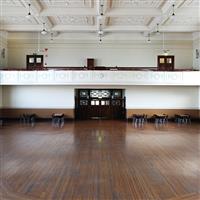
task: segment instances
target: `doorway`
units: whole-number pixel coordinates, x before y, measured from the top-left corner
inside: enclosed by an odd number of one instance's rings
[[[120,89],[76,89],[75,94],[75,118],[78,119],[125,119],[126,115],[126,103],[125,99],[124,90]]]

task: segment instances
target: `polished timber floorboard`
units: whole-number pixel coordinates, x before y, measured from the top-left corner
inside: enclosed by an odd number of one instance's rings
[[[91,121],[85,121],[69,122],[65,124],[64,128],[53,128],[50,123],[39,123],[34,127],[23,126],[18,124],[10,124],[0,129],[1,163],[0,199],[3,200],[112,200],[196,200],[200,199],[200,157],[199,140],[200,142],[199,124],[186,125],[178,126],[172,123],[164,127],[159,127],[155,128],[153,124],[148,124],[141,128],[135,128],[130,122],[120,121],[108,121],[95,120]]]

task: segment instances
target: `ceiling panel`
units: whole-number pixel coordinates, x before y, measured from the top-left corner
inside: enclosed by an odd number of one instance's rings
[[[34,19],[36,18],[31,17],[33,18],[27,19],[26,17],[20,16],[16,17],[18,16],[9,16],[5,17],[1,17],[0,23],[2,24],[13,25],[36,25],[39,23]]]
[[[160,23],[160,26],[165,27],[162,29],[172,32],[180,32],[180,33],[191,30],[191,32],[199,31],[199,21],[198,17],[200,0],[176,0],[176,3],[185,2],[178,6],[175,10],[176,15],[174,20],[169,19],[169,13],[167,13],[173,9],[168,0],[98,0],[103,4],[102,8],[97,2],[97,0],[0,0],[0,5],[2,12],[0,23],[6,25],[11,25],[9,26],[4,26],[6,31],[19,31],[23,30],[32,31],[38,31],[33,27],[31,25],[46,23],[46,26],[55,31],[59,31],[66,32],[70,30],[87,31],[95,30],[100,27],[100,23],[103,24],[103,29],[108,28],[105,26],[109,25],[110,31],[118,31],[125,32],[129,30],[136,33],[140,28],[144,35],[144,30],[156,30],[156,23]],[[31,14],[35,16],[30,19],[25,18],[28,12],[28,5],[31,1]],[[103,12],[103,18],[99,17],[99,13]],[[175,26],[168,27],[173,24]],[[39,29],[40,26],[35,26]]]
[[[0,2],[4,8],[6,6],[15,7],[24,7],[24,6],[21,2],[20,0],[0,0]]]
[[[53,17],[51,20],[55,23],[53,24],[69,25],[93,25],[93,17],[81,16],[55,16],[57,17]]]
[[[140,7],[147,8],[145,7],[150,8],[158,8],[163,4],[164,0],[113,0],[112,7],[129,8],[139,8],[137,7],[142,8]]]
[[[177,16],[177,17],[172,20],[173,21],[169,21],[165,24],[168,25],[174,25],[178,26],[181,25],[179,26],[186,25],[196,25],[194,26],[200,25],[200,19],[197,17],[191,17],[193,16],[189,17]]]
[[[92,6],[92,0],[39,0],[40,4],[45,8],[52,7],[58,7],[75,8],[88,8]]]
[[[200,5],[200,0],[186,0],[186,1],[183,5],[183,7],[199,7]]]
[[[119,26],[123,25],[121,26],[126,25],[139,25],[143,26],[144,25],[148,25],[148,24],[152,18],[153,17],[147,16],[131,16],[129,17],[111,17],[109,21],[109,25],[121,25]]]

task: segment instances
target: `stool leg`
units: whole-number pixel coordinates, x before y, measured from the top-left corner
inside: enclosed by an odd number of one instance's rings
[[[62,117],[61,122],[61,127],[65,126],[64,125],[64,117]]]

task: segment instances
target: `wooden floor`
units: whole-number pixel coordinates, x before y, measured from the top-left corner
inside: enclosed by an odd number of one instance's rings
[[[175,124],[169,124],[165,127],[159,127],[155,128],[153,124],[148,124],[141,128],[136,128],[130,123],[119,121],[108,121],[95,120],[91,121],[86,121],[70,122],[66,123],[64,128],[60,129],[51,127],[50,123],[40,123],[33,127],[20,126],[19,124],[12,124],[0,129],[1,165],[0,200],[53,200],[196,200],[200,199],[200,125],[196,124],[179,126]]]

